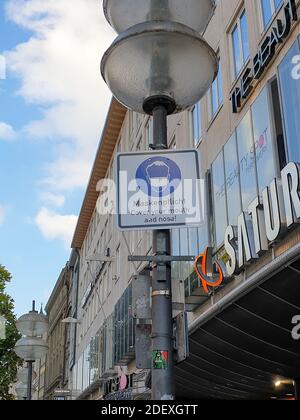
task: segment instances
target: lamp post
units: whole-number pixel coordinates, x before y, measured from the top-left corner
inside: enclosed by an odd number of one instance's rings
[[[204,95],[217,75],[218,63],[216,54],[199,33],[204,30],[212,13],[214,2],[209,0],[118,0],[104,0],[103,5],[107,20],[120,34],[102,58],[101,71],[104,79],[115,97],[128,109],[153,116],[153,150],[168,150],[167,121],[168,115],[183,111],[198,102]],[[152,349],[153,353],[164,357],[165,364],[163,369],[158,369],[153,362],[152,371],[152,400],[171,400],[175,399],[174,383],[172,297],[171,268],[170,263],[155,263],[152,268]],[[169,230],[153,231],[153,253],[158,256],[171,256],[171,236]]]
[[[20,382],[15,387],[15,391],[19,400],[25,400],[27,397],[27,389],[28,391],[27,381],[26,383]]]
[[[28,395],[28,380],[29,372],[28,367],[22,367],[17,373],[18,383],[15,387],[15,390],[19,400],[26,400]],[[32,375],[32,380],[35,380],[37,376],[35,371],[33,371],[31,377]]]
[[[15,353],[27,363],[27,371],[28,375],[27,382],[27,400],[32,400],[32,389],[33,367],[34,362],[42,358],[47,354],[48,348],[47,344],[42,338],[48,329],[48,320],[42,313],[38,313],[35,309],[35,301],[33,301],[32,311],[20,317],[16,324],[18,331],[22,334],[22,338],[15,344]]]

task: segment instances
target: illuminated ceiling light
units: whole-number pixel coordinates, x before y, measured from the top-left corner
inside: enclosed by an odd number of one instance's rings
[[[275,382],[275,387],[277,388],[281,386],[282,382],[279,380]]]

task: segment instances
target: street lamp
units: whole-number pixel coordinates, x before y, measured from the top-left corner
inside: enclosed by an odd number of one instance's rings
[[[28,391],[28,376],[29,372],[27,367],[24,367],[17,371],[17,378],[19,382],[15,387],[15,389],[17,396],[19,400],[26,400]],[[32,373],[32,379],[35,380],[37,376],[36,372],[34,370]]]
[[[103,0],[104,13],[111,26],[115,29],[118,34],[139,23],[156,20],[177,22],[190,27],[196,31],[202,33],[207,25],[208,21],[214,10],[214,0],[137,0],[109,0]]]
[[[23,367],[17,372],[17,376],[18,380],[24,384],[26,384],[28,379],[28,367]],[[32,378],[34,380],[36,379],[37,375],[35,371],[33,371]]]
[[[27,383],[19,382],[15,387],[15,391],[19,400],[23,400],[26,399],[27,395]]]
[[[18,330],[22,335],[34,337],[37,336],[43,336],[47,332],[48,328],[48,323],[47,319],[44,314],[38,312],[34,310],[22,316],[17,320],[16,325]]]
[[[195,31],[181,24],[173,22],[163,22],[148,22],[137,25],[129,29],[120,35],[104,55],[101,66],[102,75],[115,97],[128,108],[140,113],[152,114],[155,106],[163,104],[168,110],[169,114],[182,111],[199,101],[204,95],[216,76],[218,67],[216,54],[203,38]]]
[[[101,65],[101,70],[103,77],[116,99],[129,109],[139,113],[144,113],[153,116],[153,150],[164,150],[168,148],[167,125],[167,115],[185,110],[199,101],[210,87],[218,72],[218,60],[216,54],[199,33],[204,30],[213,9],[213,1],[201,0],[104,0],[103,5],[107,20],[118,32],[123,31],[104,55]],[[171,270],[170,264],[161,262],[153,265],[152,276],[152,351],[157,355],[164,355],[166,368],[158,369],[153,361],[152,369],[152,400],[174,400],[174,361]],[[171,239],[169,230],[159,230],[153,232],[153,252],[157,257],[171,256]]]
[[[48,331],[48,320],[42,313],[38,313],[35,309],[35,301],[33,301],[32,311],[20,317],[16,323],[18,331],[24,336],[15,344],[15,353],[22,359],[27,362],[28,369],[27,392],[27,399],[31,401],[32,395],[33,365],[35,361],[41,359],[47,354],[48,346],[42,337]]]
[[[46,355],[48,348],[47,344],[42,338],[38,337],[23,337],[17,342],[15,347],[15,351],[19,357],[27,362],[33,361],[33,362],[42,358]]]

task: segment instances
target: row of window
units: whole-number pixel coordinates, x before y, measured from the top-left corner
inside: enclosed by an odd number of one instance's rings
[[[239,76],[245,64],[250,59],[250,48],[248,27],[246,10],[243,9],[236,20],[230,35],[231,37],[232,63],[232,74],[233,82]],[[211,120],[215,117],[223,102],[222,81],[222,67],[220,63],[219,73],[211,88],[208,97],[209,101],[209,116]],[[272,20],[275,13],[279,10],[283,3],[283,0],[260,0],[262,21],[264,29],[266,29]],[[194,145],[197,147],[201,141],[202,137],[201,106],[199,102],[194,107],[192,111],[193,129],[193,135]]]
[[[212,200],[211,205],[213,210],[214,226],[214,242],[217,247],[223,243],[225,230],[228,224],[236,225],[239,214],[243,211],[247,211],[249,205],[256,196],[261,194],[265,187],[269,185],[274,178],[279,176],[281,170],[288,161],[300,162],[300,122],[298,110],[300,99],[300,76],[293,77],[295,57],[298,57],[300,63],[300,46],[297,40],[279,66],[277,74],[264,88],[214,162],[211,167]]]
[[[130,284],[115,306],[113,314],[106,318],[103,324],[95,336],[91,340],[89,344],[74,366],[72,371],[73,377],[73,390],[80,394],[92,384],[104,376],[109,376],[113,373],[115,365],[125,365],[134,358],[135,334],[135,321],[132,316],[132,287]]]
[[[300,120],[299,116],[300,92],[300,41],[298,38],[278,67],[277,74],[273,79],[268,82],[221,151],[211,166],[211,170],[205,175],[207,187],[208,214],[205,226],[197,230],[189,229],[175,230],[172,235],[173,251],[174,255],[184,255],[188,252],[192,255],[196,255],[196,251],[202,251],[208,245],[214,245],[217,249],[223,244],[225,228],[229,225],[236,226],[238,217],[242,211],[247,211],[249,205],[256,196],[260,195],[275,177],[279,177],[280,171],[289,161],[300,162]],[[201,140],[200,107],[198,103],[193,109],[195,141]],[[183,278],[190,268],[183,264],[176,264],[174,277]]]
[[[247,18],[246,11],[242,10],[235,24],[231,33],[232,43],[233,74],[233,79],[237,78],[241,71],[244,65],[250,57],[250,52],[249,39]],[[268,27],[274,16],[276,12],[280,9],[283,4],[283,0],[260,0],[262,23],[264,30]]]
[[[248,28],[247,17],[245,9],[243,9],[238,17],[231,33],[232,45],[233,73],[233,79],[237,78],[244,65],[250,57],[250,49]],[[283,0],[260,0],[260,4],[263,30],[266,30],[273,18],[276,12],[280,9],[283,4]]]

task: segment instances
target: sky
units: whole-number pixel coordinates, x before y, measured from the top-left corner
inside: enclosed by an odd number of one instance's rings
[[[46,304],[60,272],[68,260],[71,251],[70,246],[94,158],[106,117],[111,95],[100,75],[100,61],[103,54],[116,36],[102,15],[101,0],[0,0],[0,263],[12,273],[13,279],[7,290],[14,299],[17,316],[29,311],[33,298],[39,304]]]

